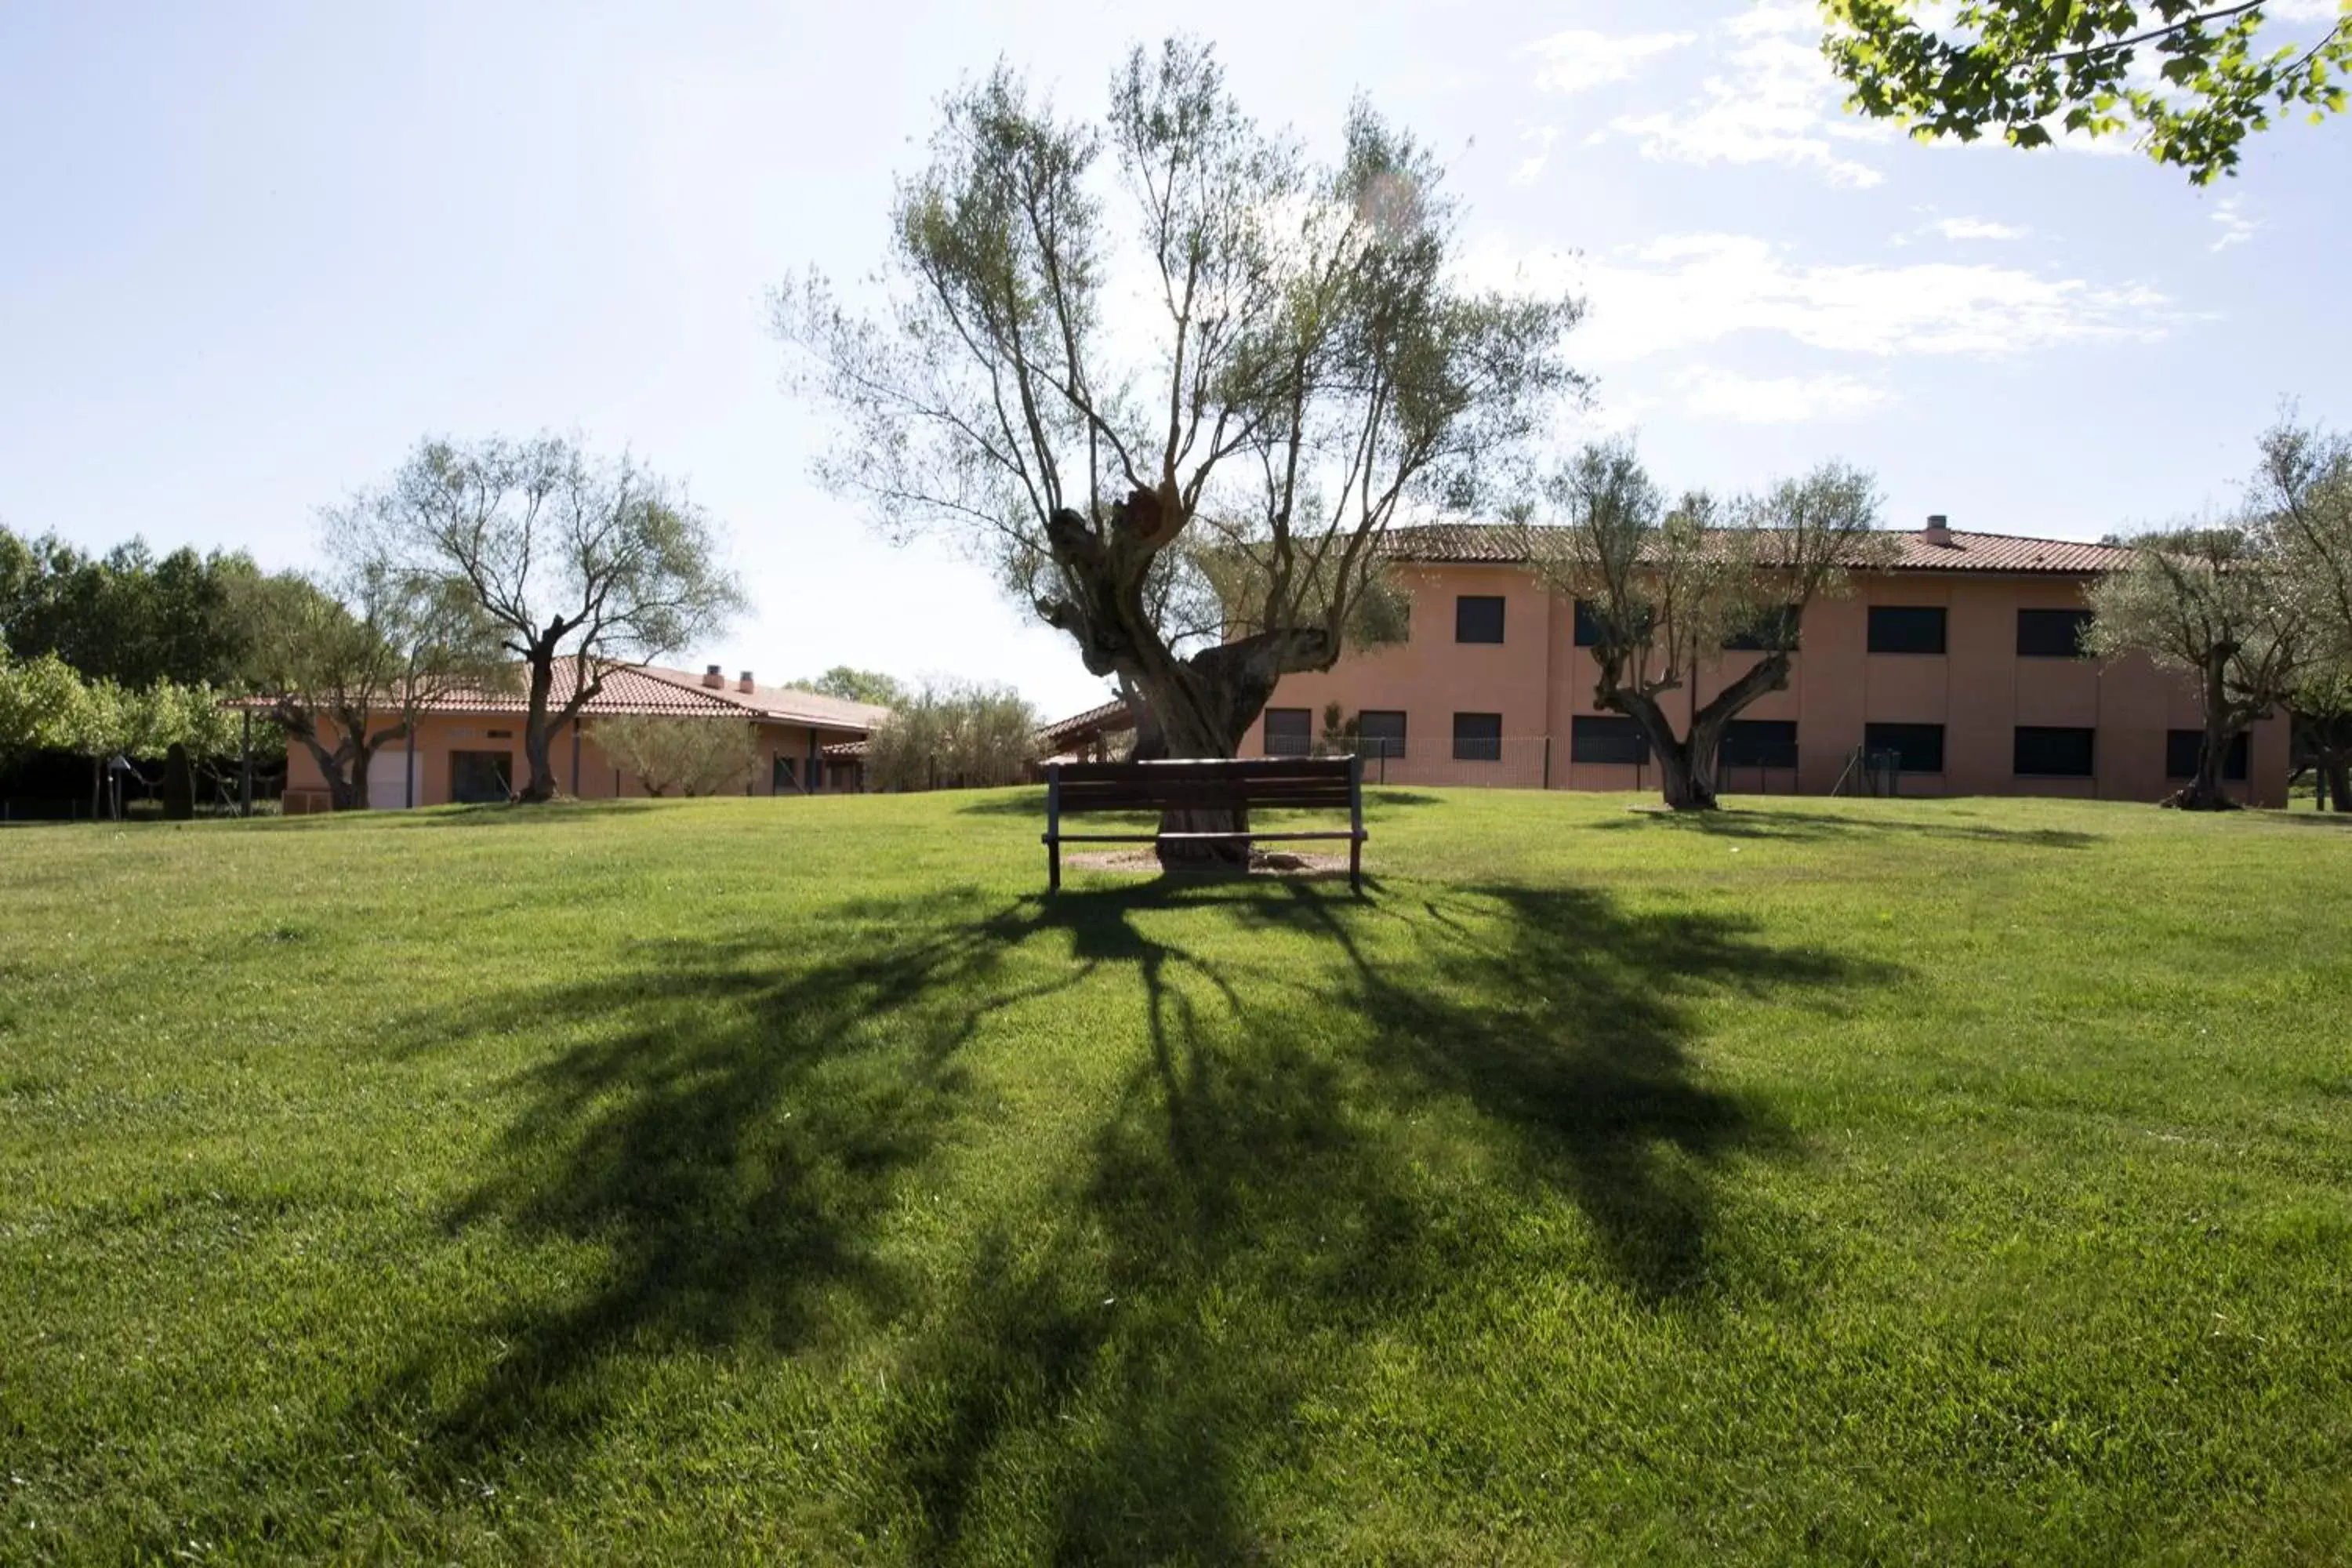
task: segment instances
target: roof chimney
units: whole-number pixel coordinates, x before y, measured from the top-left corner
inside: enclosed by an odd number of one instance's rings
[[[745,694],[753,694],[756,689],[752,672],[747,669],[740,672],[738,686],[739,692]]]
[[[711,664],[707,667],[702,684],[705,688],[714,689],[722,689],[725,683],[722,668],[719,664]]]
[[[1946,514],[1929,514],[1922,536],[1924,542],[1930,545],[1950,548],[1954,542]]]

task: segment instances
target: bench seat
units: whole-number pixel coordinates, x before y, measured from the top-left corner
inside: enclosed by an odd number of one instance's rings
[[[1360,758],[1188,759],[1156,762],[1053,764],[1047,768],[1047,826],[1042,840],[1049,853],[1049,893],[1060,888],[1060,849],[1064,843],[1254,843],[1263,841],[1348,841],[1351,889],[1360,893],[1361,847],[1368,837],[1362,824]],[[1348,827],[1099,832],[1065,832],[1061,822],[1066,816],[1144,811],[1234,812],[1255,809],[1347,809]]]

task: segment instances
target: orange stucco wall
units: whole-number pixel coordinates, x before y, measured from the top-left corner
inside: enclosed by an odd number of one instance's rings
[[[2193,688],[2137,658],[2111,661],[2018,656],[2017,611],[2084,607],[2082,581],[2021,576],[1919,574],[1864,576],[1846,597],[1815,604],[1806,615],[1788,689],[1766,695],[1740,717],[1796,721],[1799,752],[1796,770],[1728,769],[1722,786],[1736,792],[1828,793],[1873,722],[1944,725],[1944,772],[1902,774],[1901,793],[1921,795],[2027,794],[2155,801],[2179,786],[2166,775],[2166,731],[2201,724]],[[1516,567],[1415,566],[1402,575],[1412,594],[1412,635],[1404,644],[1346,657],[1330,671],[1284,678],[1268,707],[1308,710],[1319,732],[1326,705],[1406,713],[1406,757],[1385,763],[1387,780],[1625,790],[1655,782],[1655,769],[1573,762],[1569,742],[1574,717],[1599,714],[1593,658],[1573,644],[1573,605]],[[2084,727],[2095,731],[2092,778],[2020,777],[2014,771],[2017,726]],[[1941,605],[1948,611],[1945,655],[1867,653],[1867,612],[1871,605]],[[2288,725],[2278,716],[2257,724],[2250,739],[2249,778],[2229,787],[2252,805],[2284,805],[2289,767]],[[1498,763],[1455,761],[1451,749],[1456,712],[1499,712],[1506,743]],[[1505,642],[1496,646],[1456,642],[1455,599],[1465,595],[1500,595],[1505,600]],[[1667,698],[1670,712],[1685,713],[1736,677],[1753,656],[1732,653],[1687,691]],[[1263,723],[1244,741],[1244,754],[1264,754]]]
[[[414,749],[415,805],[441,805],[453,800],[453,752],[504,751],[509,754],[509,777],[518,788],[527,777],[520,716],[430,716],[420,721]],[[756,750],[751,793],[762,795],[846,787],[838,769],[811,768],[812,748],[859,738],[855,733],[782,724],[756,725]],[[551,761],[563,792],[585,799],[645,796],[643,781],[619,769],[595,743],[593,720],[581,726],[576,750],[569,727],[551,746]],[[289,746],[286,808],[291,812],[325,808],[325,782],[308,747]],[[377,752],[379,778],[400,766],[384,759],[404,754],[405,743],[395,740]],[[774,759],[789,759],[799,787],[775,785]],[[381,799],[382,791],[371,791],[370,805],[377,810],[407,805],[404,792]]]

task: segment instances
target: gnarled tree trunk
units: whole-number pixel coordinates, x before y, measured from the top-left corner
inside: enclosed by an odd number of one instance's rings
[[[1121,672],[1143,700],[1135,756],[1139,761],[1233,758],[1286,670],[1285,649],[1294,658],[1311,657],[1297,646],[1307,634],[1280,631],[1218,645],[1180,660],[1171,656],[1139,662],[1154,668]],[[1253,848],[1246,841],[1163,841],[1157,851],[1163,868],[1246,870]],[[1161,834],[1247,832],[1247,811],[1171,810],[1162,815]]]
[[[518,803],[536,804],[552,800],[559,788],[551,763],[551,739],[558,721],[548,710],[552,687],[554,642],[546,638],[544,647],[534,647],[529,659],[528,704],[523,735],[527,778],[516,794]]]
[[[2238,809],[2238,803],[2229,797],[2224,785],[2223,774],[2231,740],[2243,725],[2236,722],[2228,699],[2226,677],[2228,653],[2224,651],[2209,659],[2202,677],[2204,721],[2197,768],[2190,784],[2175,793],[2165,804],[2184,810],[2226,811]]]
[[[1644,733],[1660,773],[1661,793],[1665,805],[1676,812],[1717,810],[1718,752],[1727,726],[1740,712],[1767,692],[1785,689],[1790,661],[1786,652],[1771,652],[1694,713],[1687,735],[1678,736],[1654,693],[1612,683],[1606,677],[1596,695],[1599,705],[1633,719]]]
[[[1182,519],[1171,488],[1166,497],[1139,489],[1115,509],[1110,528],[1098,536],[1075,511],[1058,511],[1049,521],[1048,539],[1062,567],[1069,596],[1038,605],[1042,618],[1076,637],[1089,671],[1117,678],[1141,700],[1136,760],[1232,759],[1284,673],[1328,668],[1337,659],[1340,642],[1335,629],[1318,626],[1283,626],[1223,642],[1181,658],[1171,651],[1145,603],[1145,584],[1154,555],[1180,531]],[[1247,842],[1162,842],[1158,854],[1163,868],[1246,868],[1251,852]],[[1171,811],[1163,815],[1161,833],[1247,831],[1247,813],[1236,811]]]

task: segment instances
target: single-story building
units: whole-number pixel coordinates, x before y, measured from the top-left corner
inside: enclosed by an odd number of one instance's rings
[[[556,739],[551,755],[562,790],[583,800],[646,795],[645,784],[605,755],[594,741],[597,720],[623,716],[657,716],[748,723],[753,731],[755,761],[746,792],[756,795],[801,795],[857,789],[861,782],[855,763],[828,763],[826,746],[864,738],[888,713],[887,708],[826,697],[795,688],[759,685],[749,670],[730,680],[716,664],[701,673],[633,664],[607,668],[599,691]],[[521,740],[527,701],[517,693],[460,692],[429,703],[412,737],[380,748],[369,768],[368,800],[373,809],[506,800],[528,778]],[[290,743],[284,808],[289,814],[329,809],[327,783],[307,746]],[[571,666],[559,663],[550,708],[560,710],[572,691]]]

